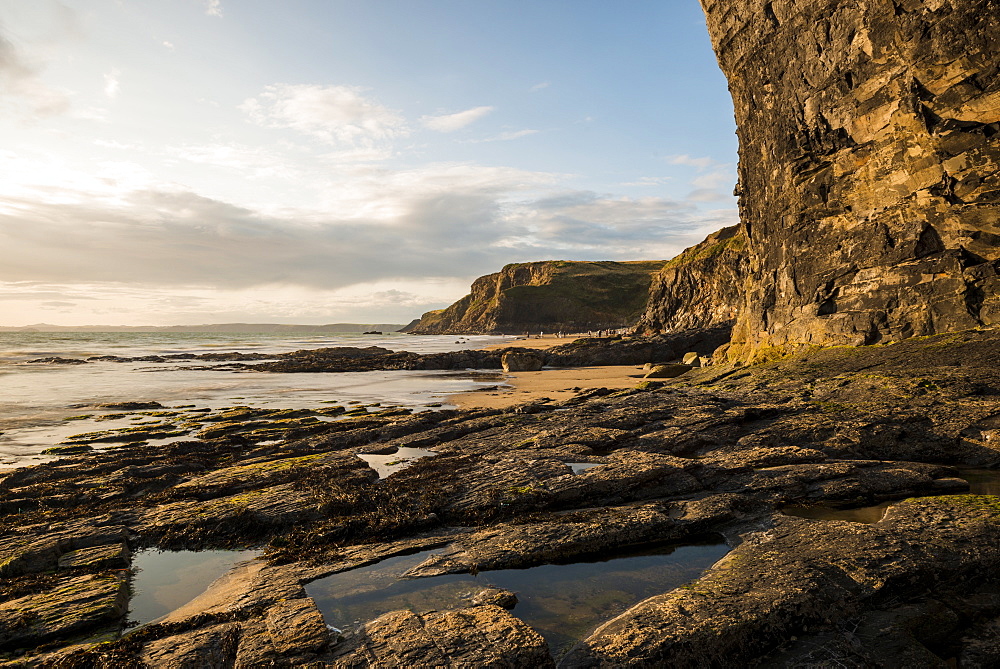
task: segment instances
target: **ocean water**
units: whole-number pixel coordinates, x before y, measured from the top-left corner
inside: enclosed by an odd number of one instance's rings
[[[231,406],[282,408],[320,408],[334,404],[375,403],[419,409],[446,401],[447,396],[498,383],[495,376],[465,371],[384,371],[348,373],[294,373],[234,372],[205,369],[216,363],[187,360],[131,363],[100,361],[76,365],[27,363],[34,359],[52,357],[83,359],[105,355],[128,357],[214,352],[275,353],[339,346],[377,346],[420,353],[428,353],[480,348],[506,339],[502,337],[466,336],[359,335],[243,333],[0,333],[0,467],[20,466],[49,459],[40,452],[68,437],[94,428],[66,418],[93,412],[92,404],[131,401],[156,401],[167,407],[192,404],[199,408],[219,409]],[[107,421],[96,429],[115,427]]]

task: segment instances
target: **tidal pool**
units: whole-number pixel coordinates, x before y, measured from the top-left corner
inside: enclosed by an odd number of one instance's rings
[[[363,460],[383,478],[412,464],[418,459],[439,455],[435,452],[424,449],[412,447],[398,447],[395,453],[386,455],[374,454],[358,454],[359,458]]]
[[[133,558],[132,596],[129,606],[128,620],[144,625],[172,612],[204,592],[210,584],[241,562],[255,558],[261,553],[256,550],[228,551],[220,550],[192,551],[162,551],[152,549],[137,552]]]
[[[996,495],[1000,495],[1000,470],[968,468],[960,468],[958,475],[959,477],[966,480],[970,486],[969,494]]]
[[[537,630],[545,639],[556,658],[597,627],[645,598],[671,590],[698,577],[730,550],[721,541],[694,544],[661,546],[630,551],[613,557],[563,564],[547,564],[525,569],[511,569],[481,572],[477,575],[458,574],[403,580],[402,574],[426,560],[435,550],[390,558],[373,565],[332,575],[306,585],[306,591],[317,603],[328,625],[341,629],[354,627],[390,611],[403,609],[421,612],[466,606],[469,598],[487,586],[515,591],[519,601],[512,613]]]
[[[573,473],[578,475],[589,469],[600,466],[604,463],[564,463],[570,467]]]
[[[869,524],[877,522],[883,518],[889,506],[895,502],[887,501],[877,505],[847,509],[840,509],[819,505],[790,505],[783,507],[781,511],[786,515],[816,520],[837,520]]]
[[[893,500],[870,506],[847,509],[837,508],[824,505],[789,505],[782,508],[781,512],[787,515],[817,520],[839,520],[871,524],[881,520],[890,506],[899,500]],[[1000,495],[1000,470],[960,468],[957,476],[969,482],[969,490],[964,494]]]

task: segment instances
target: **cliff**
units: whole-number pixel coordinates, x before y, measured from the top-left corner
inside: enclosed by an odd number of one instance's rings
[[[469,294],[444,310],[426,312],[416,325],[408,326],[403,331],[418,334],[500,333],[519,334],[527,331],[565,332],[631,327],[645,310],[652,276],[665,264],[663,260],[627,262],[583,262],[547,261],[506,265],[500,272],[481,277],[473,283]]]
[[[637,326],[639,332],[647,334],[682,331],[697,328],[713,328],[733,323],[743,298],[742,289],[746,276],[745,236],[739,226],[731,226],[711,234],[702,242],[688,249],[670,261],[653,277],[646,309]]]
[[[1000,0],[702,0],[712,41],[733,97],[740,144],[739,186],[741,220],[750,272],[730,355],[749,360],[803,345],[868,344],[994,324],[1000,321],[997,272],[1000,267],[1000,142],[1000,61],[996,56],[1000,30]]]

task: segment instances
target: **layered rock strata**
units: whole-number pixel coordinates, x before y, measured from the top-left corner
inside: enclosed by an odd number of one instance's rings
[[[745,237],[740,226],[731,226],[711,234],[702,242],[688,249],[670,261],[653,277],[646,309],[637,326],[637,331],[648,334],[680,331],[698,328],[711,328],[732,324],[744,299],[742,290],[746,277]]]
[[[731,354],[745,358],[759,357],[772,347],[874,343],[998,323],[1000,319],[1000,177],[997,166],[1000,155],[1000,61],[996,56],[1000,32],[1000,3],[996,0],[702,0],[713,44],[733,96],[740,143],[739,193],[742,227],[747,239],[750,276]]]
[[[407,326],[403,331],[417,334],[466,333],[519,334],[526,332],[572,332],[623,328],[633,326],[645,309],[652,275],[663,266],[664,261],[598,262],[543,261],[507,265],[499,272],[481,277],[472,284],[471,293],[446,309],[425,313],[418,323]]]

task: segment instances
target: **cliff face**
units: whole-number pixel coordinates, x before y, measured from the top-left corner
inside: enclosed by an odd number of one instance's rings
[[[614,262],[583,262],[545,261],[507,265],[500,272],[481,277],[473,283],[470,293],[446,309],[426,313],[416,325],[408,326],[403,331],[418,334],[504,333],[578,331],[627,327],[634,324],[645,308],[652,275],[663,266],[664,261]]]
[[[745,236],[737,225],[713,233],[702,242],[685,250],[682,254],[667,262],[653,278],[646,310],[638,324],[637,330],[645,334],[674,332],[697,328],[712,328],[732,323],[736,317],[743,298],[742,289],[746,276]]]
[[[734,334],[733,356],[751,358],[806,343],[826,345],[874,343],[1000,322],[1000,179],[998,175],[1000,118],[1000,0],[702,0],[714,46],[733,96],[740,143],[739,185],[741,224],[746,237],[750,277]]]

